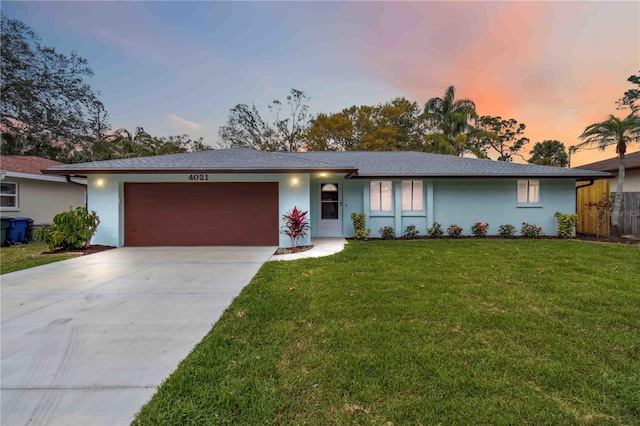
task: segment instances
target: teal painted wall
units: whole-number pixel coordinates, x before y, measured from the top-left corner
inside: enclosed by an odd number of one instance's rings
[[[434,180],[434,220],[440,223],[445,229],[452,224],[456,224],[464,228],[463,234],[469,235],[471,225],[476,222],[486,222],[490,223],[489,234],[496,234],[500,225],[509,223],[515,226],[518,232],[523,221],[543,227],[542,234],[555,235],[557,222],[553,216],[556,211],[563,213],[575,213],[575,182],[570,179],[540,179],[540,205],[531,207],[519,206],[517,202],[517,179],[447,179],[449,180]]]
[[[92,241],[95,244],[111,245],[119,247],[124,245],[124,221],[123,190],[125,182],[182,182],[195,185],[199,183],[188,180],[188,174],[134,174],[128,175],[106,174],[104,175],[90,175],[88,181],[88,209],[96,211],[100,218],[101,222]],[[296,206],[302,210],[310,210],[310,177],[308,173],[296,173],[286,174],[209,174],[209,182],[279,182],[279,228],[283,225],[282,216]],[[279,243],[281,247],[290,247],[290,240],[287,236],[280,234]],[[298,243],[304,245],[310,245],[310,234]],[[99,180],[102,185],[98,185]]]
[[[344,180],[341,174],[324,176],[303,174],[231,174],[209,175],[209,182],[279,182],[280,226],[284,225],[280,217],[295,206],[310,213],[311,233],[299,244],[308,245],[312,237],[317,237],[319,190],[320,181],[332,180],[341,183],[342,209],[342,228],[344,237],[354,237],[351,212],[366,213],[367,226],[371,229],[371,237],[380,237],[379,228],[391,225],[400,237],[405,227],[413,223],[423,236],[434,220],[440,222],[444,229],[454,223],[464,228],[464,234],[468,235],[472,224],[479,221],[490,223],[489,234],[496,234],[500,224],[511,223],[519,231],[522,222],[534,223],[543,228],[543,234],[556,235],[554,212],[575,213],[575,182],[571,179],[540,179],[541,205],[533,207],[519,206],[516,201],[517,189],[517,179],[425,179],[423,187],[424,210],[420,212],[401,212],[401,179],[393,179],[394,209],[390,212],[369,212],[369,180],[363,179]],[[119,246],[123,246],[123,215],[122,194],[124,182],[189,182],[187,174],[137,175],[91,175],[88,180],[88,208],[97,212],[102,220],[92,243]],[[289,239],[281,234],[280,245],[287,248],[290,244]]]
[[[423,236],[434,221],[439,222],[445,230],[450,224],[456,224],[464,228],[464,234],[469,235],[472,224],[479,221],[490,223],[489,234],[495,235],[500,225],[510,223],[519,231],[522,221],[542,226],[544,235],[556,235],[556,221],[553,216],[555,212],[575,213],[575,182],[571,179],[540,179],[540,193],[541,203],[535,207],[518,205],[517,200],[517,179],[424,179],[424,212],[401,212],[401,180],[392,180],[394,195],[394,209],[390,212],[370,212],[369,207],[369,180],[354,179],[346,182],[349,187],[349,192],[345,194],[346,213],[344,220],[344,237],[354,237],[353,228],[349,215],[353,211],[367,214],[367,227],[371,229],[371,237],[380,237],[379,228],[386,226],[393,226],[397,236],[401,236],[406,226],[414,224]]]

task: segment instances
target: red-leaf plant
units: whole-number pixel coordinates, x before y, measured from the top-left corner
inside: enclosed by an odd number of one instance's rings
[[[282,218],[285,223],[281,229],[281,233],[290,237],[292,250],[296,248],[298,243],[298,240],[306,235],[306,231],[310,229],[309,221],[307,217],[309,211],[301,211],[295,205],[292,210],[283,216]]]

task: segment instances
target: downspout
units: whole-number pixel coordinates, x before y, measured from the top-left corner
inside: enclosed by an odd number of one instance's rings
[[[595,181],[594,179],[590,179],[588,183],[584,185],[576,186],[576,191],[577,193],[577,189],[585,187],[591,186],[593,185]]]
[[[577,214],[578,212],[578,193],[577,195],[578,189],[594,185],[595,181],[595,179],[590,179],[587,184],[582,185],[578,186],[575,187],[575,210]],[[576,227],[576,231],[577,233],[577,229]]]
[[[87,184],[84,184],[77,182],[71,180],[71,175],[65,175],[66,181],[71,184],[82,186],[86,188],[87,186]]]
[[[87,184],[84,184],[71,180],[71,175],[65,175],[66,181],[71,184],[81,186],[85,188],[85,207],[88,207],[88,197]]]

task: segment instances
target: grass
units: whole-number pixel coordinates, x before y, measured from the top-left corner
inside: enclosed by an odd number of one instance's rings
[[[0,248],[0,274],[4,274],[55,262],[72,258],[77,256],[65,254],[41,256],[41,253],[48,250],[47,244],[40,242],[34,242],[29,244],[17,244],[13,246]]]
[[[640,423],[640,247],[551,240],[532,241],[476,240],[351,242],[342,253],[326,258],[267,263],[225,312],[220,320],[167,380],[134,420],[135,425],[299,424],[304,425],[505,424],[616,425]]]

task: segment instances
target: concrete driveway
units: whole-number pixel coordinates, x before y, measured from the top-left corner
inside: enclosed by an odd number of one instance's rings
[[[1,425],[125,425],[131,422],[135,414],[191,350],[207,333],[233,299],[252,278],[264,262],[270,258],[276,247],[174,247],[170,248],[121,248],[1,276]]]

